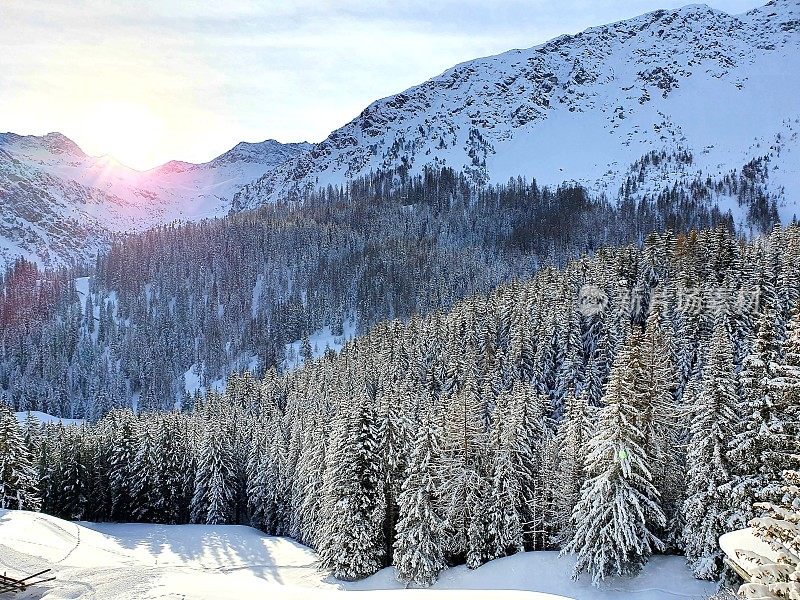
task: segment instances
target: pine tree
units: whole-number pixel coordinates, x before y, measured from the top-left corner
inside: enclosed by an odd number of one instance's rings
[[[298,509],[301,526],[302,541],[315,547],[320,547],[321,516],[323,504],[323,494],[324,474],[327,470],[326,459],[326,428],[318,417],[308,428],[303,446],[305,452],[304,459],[298,466],[295,475],[299,481],[300,495],[301,500]]]
[[[371,400],[362,396],[351,406],[346,406],[339,419],[338,428],[333,439],[330,460],[325,474],[324,493],[326,503],[322,536],[319,550],[321,564],[338,578],[344,580],[357,580],[375,573],[384,565],[385,545],[383,538],[383,526],[385,515],[383,480],[380,464],[378,460],[379,448],[375,430],[375,411]]]
[[[489,450],[490,470],[487,499],[488,519],[487,526],[488,558],[492,559],[520,552],[524,549],[522,518],[519,511],[519,502],[523,485],[521,478],[523,474],[516,469],[517,457],[520,447],[520,428],[521,424],[512,393],[503,391],[498,397],[492,425]]]
[[[5,404],[0,404],[0,508],[4,508],[35,511],[40,509],[41,505],[36,471],[33,464],[33,456],[25,441],[21,428],[14,413]]]
[[[158,486],[158,491],[155,498],[154,509],[160,521],[169,524],[178,524],[183,523],[187,520],[188,499],[185,489],[185,482],[193,477],[188,456],[187,440],[182,429],[183,417],[175,413],[169,413],[161,420],[155,441],[160,453],[160,459],[156,463],[157,474],[155,480]]]
[[[87,505],[91,499],[89,493],[89,479],[87,471],[88,458],[85,445],[80,430],[74,427],[62,427],[58,452],[59,471],[57,479],[60,490],[55,504],[57,514],[63,518],[73,520],[82,520],[87,512]]]
[[[559,468],[558,475],[558,511],[557,515],[558,538],[563,542],[570,540],[574,534],[573,510],[580,500],[582,487],[585,480],[584,467],[587,445],[592,436],[588,402],[584,393],[576,396],[574,390],[569,390],[565,403],[565,414],[557,435]]]
[[[160,461],[164,459],[156,445],[155,432],[151,429],[157,426],[156,418],[141,419],[137,424],[136,445],[136,451],[131,468],[132,479],[131,483],[132,499],[133,503],[132,510],[134,516],[143,522],[158,521],[160,516],[155,509],[161,489],[158,479]]]
[[[398,500],[400,517],[397,526],[394,545],[396,570],[398,579],[407,584],[413,583],[425,587],[432,585],[442,570],[447,566],[444,556],[444,520],[439,512],[440,504],[436,495],[439,488],[436,479],[440,467],[442,434],[435,418],[431,414],[417,430],[407,474]]]
[[[302,338],[301,342],[300,351],[300,355],[304,362],[310,361],[313,357],[313,351],[311,346],[310,339],[307,333],[305,333]]]
[[[111,515],[114,520],[123,522],[128,521],[134,516],[133,469],[133,465],[136,454],[135,429],[135,418],[131,410],[121,410],[110,414],[109,418],[111,425],[110,479]]]
[[[517,501],[517,511],[520,516],[525,548],[532,550],[541,549],[549,545],[548,524],[553,512],[550,500],[552,491],[550,467],[552,463],[551,457],[554,441],[546,416],[549,399],[538,395],[530,385],[516,382],[511,391],[513,407],[512,411],[519,420],[520,432],[517,439],[518,446],[515,453],[515,470],[519,473],[520,491]]]
[[[776,376],[777,359],[781,352],[774,331],[774,314],[768,309],[761,315],[758,334],[752,354],[745,358],[739,376],[741,395],[739,413],[742,420],[738,431],[732,440],[729,455],[735,471],[730,493],[731,497],[731,509],[730,524],[731,528],[744,527],[754,515],[753,506],[756,502],[769,500],[769,491],[781,481],[781,472],[791,466],[791,455],[798,450],[797,429],[793,422],[794,407],[783,403],[790,398],[769,384]]]
[[[473,569],[482,564],[486,555],[486,538],[483,530],[485,514],[483,504],[486,491],[484,456],[486,446],[485,407],[478,386],[476,359],[473,349],[467,349],[464,355],[464,367],[462,371],[462,386],[451,396],[445,418],[445,439],[444,458],[447,484],[443,487],[442,494],[449,537],[448,549],[451,556],[465,558],[468,566]]]
[[[726,452],[737,418],[736,383],[733,360],[733,349],[724,321],[718,321],[700,389],[694,408],[688,457],[687,496],[683,506],[685,524],[683,532],[686,558],[696,577],[704,579],[715,579],[719,574],[722,563],[722,555],[717,538],[728,530],[726,515],[728,503],[724,487],[731,479],[731,466]]]
[[[269,534],[278,535],[282,533],[281,525],[286,507],[284,495],[283,457],[283,444],[279,425],[273,418],[267,425],[265,429],[252,445],[248,475],[248,495],[251,513],[251,523]]]
[[[609,576],[632,576],[639,572],[652,552],[663,548],[663,544],[647,525],[654,523],[662,528],[665,524],[665,518],[658,504],[658,493],[652,483],[646,452],[643,447],[645,436],[638,426],[641,418],[636,409],[634,371],[631,367],[631,349],[623,347],[617,355],[604,398],[605,407],[601,411],[597,432],[590,442],[586,464],[587,480],[582,489],[580,502],[574,508],[575,535],[562,551],[578,554],[575,576],[584,571],[589,572],[595,585]]]
[[[661,508],[667,518],[667,529],[660,530],[651,522],[650,527],[664,541],[679,539],[682,532],[669,529],[677,527],[682,500],[680,491],[684,488],[683,471],[685,461],[681,437],[682,413],[676,402],[675,390],[676,372],[673,359],[673,339],[671,326],[662,318],[663,296],[659,291],[654,296],[650,312],[646,321],[645,329],[640,339],[637,334],[638,361],[636,377],[637,393],[637,409],[641,416],[639,426],[645,436],[644,445],[654,484],[659,494]]]
[[[234,474],[232,462],[232,452],[223,421],[215,402],[213,409],[210,413],[201,445],[199,451],[194,494],[191,504],[191,519],[193,523],[216,524],[226,524],[232,521],[234,506]]]

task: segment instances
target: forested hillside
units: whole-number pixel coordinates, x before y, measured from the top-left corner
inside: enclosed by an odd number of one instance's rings
[[[719,198],[734,199],[738,212],[747,215],[747,233],[769,231],[777,219],[775,201],[762,190],[767,168],[756,162],[719,180],[698,180],[689,188],[665,189],[656,196],[639,196],[636,185],[645,172],[692,159],[655,152],[638,162],[615,202],[590,196],[580,187],[545,188],[519,178],[500,186],[476,187],[450,169],[430,170],[413,179],[402,172],[380,173],[313,196],[301,205],[282,203],[223,219],[167,226],[124,238],[84,270],[42,272],[26,261],[12,266],[0,283],[0,392],[17,410],[40,410],[60,416],[99,418],[112,407],[169,408],[190,403],[195,390],[221,388],[229,372],[248,368],[260,374],[271,367],[282,369],[326,350],[299,342],[324,329],[341,342],[345,329],[363,332],[381,320],[428,314],[475,293],[487,293],[500,283],[532,276],[543,266],[556,265],[605,245],[640,244],[650,232],[669,229],[677,233],[720,224],[733,230],[734,217],[718,208]]]
[[[213,523],[251,523],[268,532],[289,535],[319,550],[324,566],[343,579],[362,578],[391,563],[403,580],[429,585],[446,565],[466,562],[470,567],[525,549],[559,548],[578,554],[578,568],[595,578],[635,574],[653,553],[684,551],[697,577],[716,578],[722,565],[717,536],[748,522],[754,502],[780,495],[782,472],[800,451],[800,231],[795,224],[745,244],[724,227],[681,235],[650,235],[641,247],[605,248],[567,263],[563,269],[545,267],[531,277],[455,303],[450,311],[381,322],[336,354],[330,353],[282,375],[270,368],[260,380],[247,373],[230,377],[225,395],[210,394],[185,412],[115,410],[96,424],[77,427],[19,425],[7,408],[0,417],[6,460],[0,484],[2,506],[39,508],[67,518]]]

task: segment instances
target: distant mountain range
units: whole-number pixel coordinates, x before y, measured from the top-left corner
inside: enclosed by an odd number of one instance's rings
[[[133,230],[177,219],[194,219],[248,209],[288,196],[297,197],[322,186],[338,185],[380,169],[420,174],[425,166],[448,166],[468,174],[476,184],[497,183],[521,175],[551,185],[573,180],[593,193],[614,198],[626,185],[641,197],[677,186],[690,190],[694,181],[720,178],[757,163],[765,192],[775,198],[784,221],[800,213],[800,23],[800,0],[777,0],[737,17],[700,5],[653,13],[561,37],[539,46],[463,63],[420,85],[370,105],[359,116],[318,144],[243,144],[202,166],[174,162],[141,174],[104,159],[87,157],[71,141],[55,133],[41,138],[0,135],[0,257],[23,253],[55,259],[101,246],[108,233]],[[742,222],[741,208],[729,197],[714,198]]]
[[[0,134],[0,262],[22,255],[49,264],[62,263],[72,258],[89,258],[116,233],[139,231],[155,225],[173,221],[222,216],[228,213],[233,196],[242,186],[309,148],[311,144],[282,144],[272,140],[256,143],[243,142],[209,162],[201,164],[173,161],[144,172],[129,168],[108,157],[92,157],[85,154],[73,141],[56,132],[41,137]]]

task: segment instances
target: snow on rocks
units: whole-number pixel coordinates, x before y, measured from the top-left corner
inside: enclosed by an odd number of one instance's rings
[[[576,35],[565,35],[535,47],[464,62],[417,86],[372,103],[360,115],[305,153],[293,158],[242,189],[233,200],[234,209],[249,208],[310,187],[338,185],[373,171],[403,167],[413,175],[427,167],[448,167],[468,173],[478,182],[505,183],[509,177],[525,176],[551,186],[576,180],[595,193],[614,196],[626,178],[629,166],[649,151],[689,152],[694,160],[668,172],[655,172],[639,183],[642,193],[658,192],[675,184],[688,185],[696,176],[721,176],[761,156],[770,155],[769,191],[782,197],[781,216],[787,220],[798,210],[800,155],[797,132],[800,113],[798,81],[784,76],[800,69],[799,5],[796,0],[780,0],[738,17],[700,5],[652,12],[632,19],[589,29]],[[735,201],[723,207],[736,210]]]

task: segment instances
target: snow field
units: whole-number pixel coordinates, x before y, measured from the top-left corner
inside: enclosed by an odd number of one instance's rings
[[[572,558],[560,558],[556,552],[526,553],[494,561],[472,571],[463,566],[446,570],[432,590],[403,590],[390,567],[360,582],[339,582],[318,570],[316,552],[287,538],[269,537],[250,527],[234,526],[122,524],[70,522],[39,513],[0,510],[0,570],[25,576],[51,567],[57,579],[16,597],[21,600],[62,600],[81,598],[132,600],[168,599],[219,600],[264,597],[278,597],[284,599],[348,598],[342,591],[357,591],[356,600],[378,598],[476,599],[489,597],[510,600],[609,600],[617,598],[633,598],[643,600],[702,599],[714,592],[714,583],[693,580],[680,557],[655,557],[637,579],[612,582],[597,589],[587,579],[571,580]]]

